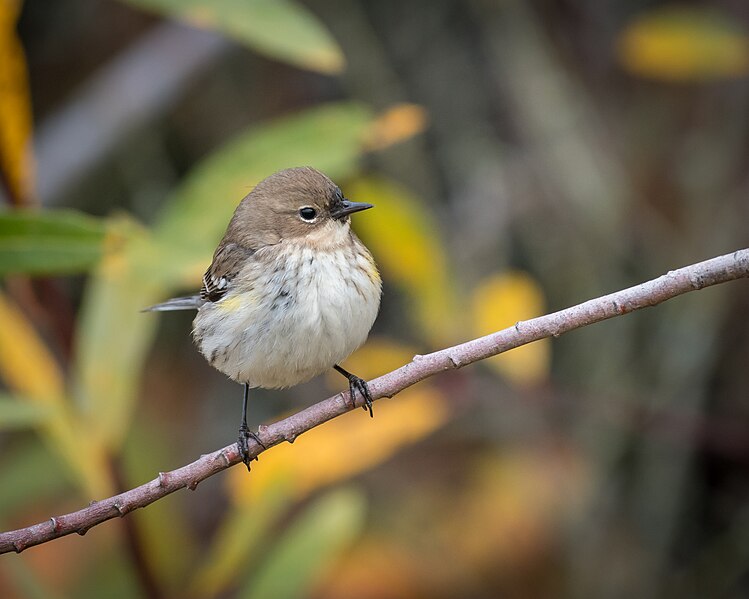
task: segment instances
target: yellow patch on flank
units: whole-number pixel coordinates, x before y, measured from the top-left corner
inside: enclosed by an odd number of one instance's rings
[[[248,303],[252,303],[252,296],[248,293],[242,293],[244,294],[225,298],[220,301],[216,304],[217,307],[226,312],[235,312],[244,309]]]
[[[373,258],[372,258],[370,254],[367,258],[367,264],[365,268],[365,271],[370,280],[376,283],[381,282],[381,277]]]

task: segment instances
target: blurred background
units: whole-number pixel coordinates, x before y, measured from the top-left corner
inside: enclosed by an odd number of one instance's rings
[[[280,168],[310,164],[328,173],[351,199],[377,204],[354,224],[380,265],[385,286],[381,313],[367,344],[343,365],[361,376],[374,377],[428,352],[658,276],[668,270],[732,251],[749,244],[749,4],[740,0],[661,2],[650,0],[383,0],[220,0],[4,0],[0,6],[0,275],[0,530],[26,526],[134,486],[235,441],[242,389],[208,366],[190,342],[191,314],[141,314],[140,309],[162,299],[195,290],[235,206],[257,181]],[[0,559],[0,596],[5,598],[192,597],[322,598],[747,597],[749,587],[749,286],[742,281],[719,286],[433,378],[376,405],[374,421],[359,409],[263,455],[249,474],[239,466],[124,518]],[[290,390],[253,393],[251,426],[273,421],[346,387],[336,373]]]

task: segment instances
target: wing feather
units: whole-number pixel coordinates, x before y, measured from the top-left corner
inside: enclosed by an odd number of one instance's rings
[[[233,281],[246,261],[255,253],[252,249],[244,247],[234,243],[227,243],[219,246],[216,251],[211,264],[204,276],[200,296],[207,301],[216,302],[223,298],[231,287]]]

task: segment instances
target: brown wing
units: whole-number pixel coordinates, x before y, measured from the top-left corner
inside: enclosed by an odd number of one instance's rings
[[[212,263],[204,275],[200,296],[207,301],[216,302],[223,298],[231,286],[232,281],[246,261],[254,254],[254,250],[240,246],[234,243],[228,243],[218,247],[214,255]]]

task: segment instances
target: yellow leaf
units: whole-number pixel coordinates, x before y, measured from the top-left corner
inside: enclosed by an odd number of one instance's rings
[[[446,522],[436,533],[439,543],[451,548],[462,562],[479,568],[483,564],[503,565],[511,571],[535,561],[553,539],[554,522],[558,523],[560,517],[576,514],[583,508],[590,491],[590,473],[582,455],[573,447],[562,447],[557,443],[528,450],[521,449],[483,456],[473,464],[467,464],[467,483],[453,500],[451,511],[461,516]],[[466,530],[476,530],[479,526],[484,534],[462,534]]]
[[[347,196],[356,201],[374,203],[375,208],[354,221],[355,228],[374,255],[376,262],[383,272],[385,284],[397,284],[406,291],[415,320],[430,341],[437,347],[453,340],[460,329],[460,314],[455,308],[454,287],[449,279],[448,261],[441,243],[437,225],[432,218],[429,207],[402,187],[386,180],[366,178],[357,180],[345,186]]]
[[[102,497],[110,488],[106,474],[107,470],[101,450],[84,431],[78,431],[78,423],[71,411],[65,398],[64,379],[61,369],[23,313],[10,303],[4,296],[0,295],[0,374],[9,389],[32,402],[54,411],[53,417],[39,423],[39,429],[46,435],[52,449],[63,457],[91,497]]]
[[[289,491],[295,498],[302,498],[317,488],[345,479],[385,461],[403,447],[420,440],[444,424],[449,415],[447,403],[439,392],[426,383],[399,393],[397,400],[377,402],[373,420],[361,410],[346,414],[310,431],[291,444],[278,445],[264,455],[257,464],[253,464],[251,476],[237,468],[232,470],[228,479],[232,497],[238,502],[256,502],[270,489],[276,488],[280,481],[289,486]],[[375,371],[380,374],[411,359],[414,353],[401,346],[386,341],[372,341],[346,363],[357,375],[369,378]],[[339,387],[341,383],[339,375],[336,382]]]
[[[543,294],[537,282],[528,274],[521,272],[509,272],[491,276],[483,281],[474,291],[472,299],[472,312],[476,334],[485,335],[511,326],[517,322],[544,314],[544,301]],[[548,374],[550,363],[550,352],[551,348],[549,340],[542,340],[510,351],[502,355],[490,359],[486,362],[516,385],[531,385],[543,380]]]
[[[90,436],[113,452],[118,450],[128,431],[138,397],[137,393],[143,364],[148,356],[148,347],[155,332],[157,321],[152,315],[141,313],[143,308],[156,302],[164,293],[164,287],[158,279],[159,255],[155,252],[152,237],[135,223],[124,217],[110,223],[105,246],[108,250],[88,282],[77,326],[76,344],[75,387],[79,403],[90,427]]]
[[[381,114],[377,118],[365,132],[364,141],[365,148],[369,150],[380,150],[388,146],[396,144],[424,131],[428,123],[428,115],[424,108],[416,104],[402,103],[393,106]]]
[[[526,447],[503,446],[501,451],[481,451],[463,455],[460,460],[459,483],[455,484],[455,474],[433,473],[416,479],[407,489],[397,489],[399,511],[368,530],[316,589],[316,597],[359,597],[363,588],[367,597],[415,597],[430,596],[424,589],[452,589],[445,596],[471,596],[454,590],[466,588],[466,573],[489,572],[502,591],[494,595],[500,597],[545,596],[537,593],[507,592],[518,572],[529,573],[548,561],[549,553],[560,540],[560,524],[583,517],[592,499],[591,468],[578,448],[559,439],[539,443],[537,438]]]
[[[466,573],[489,572],[498,589],[515,588],[505,584],[519,573],[537,571],[539,564],[544,564],[560,539],[560,524],[582,517],[590,506],[592,483],[590,466],[577,448],[558,439],[539,443],[538,439],[525,447],[502,446],[501,451],[480,451],[462,457],[459,484],[449,484],[449,476],[431,476],[415,481],[398,499],[398,512],[389,514],[388,520],[377,527],[370,527],[361,541],[348,550],[332,575],[326,576],[316,588],[317,597],[358,597],[365,588],[367,597],[416,597],[429,596],[423,589],[465,589]],[[500,593],[495,596],[526,596],[530,593]],[[449,593],[445,596],[463,596],[471,593]]]
[[[374,533],[366,535],[351,548],[347,550],[335,570],[328,572],[316,588],[316,596],[337,598],[362,596],[362,589],[365,597],[393,598],[398,597],[422,597],[430,594],[424,592],[424,556],[418,556],[417,550],[411,550],[407,541]]]
[[[680,7],[675,6],[648,11],[630,23],[621,34],[618,44],[619,59],[626,69],[637,75],[670,81],[698,81],[726,77],[739,77],[749,73],[749,37],[737,27],[735,22],[713,9]]]
[[[17,203],[29,203],[33,192],[33,164],[31,148],[32,115],[27,70],[23,49],[15,33],[15,27],[20,7],[19,0],[4,0],[0,5],[0,169],[6,182],[12,199]]]
[[[64,382],[63,375],[57,363],[24,315],[4,297],[0,295],[0,361],[0,373],[9,388],[19,395],[30,398],[41,404],[54,405],[64,394]]]

